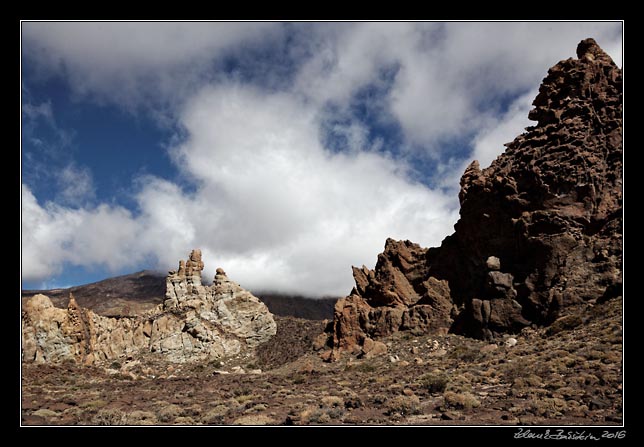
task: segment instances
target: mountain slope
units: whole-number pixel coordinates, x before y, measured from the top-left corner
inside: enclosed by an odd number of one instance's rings
[[[153,308],[164,301],[166,290],[165,276],[159,272],[145,270],[139,272],[105,279],[94,283],[62,289],[42,290],[22,290],[22,300],[24,305],[27,299],[38,294],[43,294],[48,296],[56,307],[66,308],[69,300],[70,291],[80,306],[91,310],[100,315],[109,316],[117,316],[138,315]],[[320,298],[309,298],[301,296],[266,292],[255,295],[267,305],[271,313],[281,316],[287,316],[312,320],[333,319],[333,309],[337,298],[326,297]]]

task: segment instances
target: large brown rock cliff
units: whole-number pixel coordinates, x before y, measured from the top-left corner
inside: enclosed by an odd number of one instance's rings
[[[408,241],[387,240],[374,270],[354,268],[355,289],[336,304],[332,333],[334,350],[329,359],[344,351],[360,351],[366,341],[401,330],[439,333],[448,331],[488,340],[502,333],[515,332],[530,324],[547,325],[571,307],[609,299],[622,293],[622,71],[593,39],[585,39],[577,47],[577,57],[561,61],[551,68],[541,85],[528,118],[538,123],[508,144],[504,152],[487,169],[481,169],[477,161],[472,162],[461,178],[460,215],[453,234],[447,237],[438,248],[425,249]]]

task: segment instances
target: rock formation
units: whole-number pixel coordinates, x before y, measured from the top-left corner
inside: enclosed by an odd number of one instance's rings
[[[538,123],[515,139],[488,168],[481,170],[477,161],[472,162],[461,177],[460,216],[453,235],[447,237],[438,248],[425,249],[408,241],[388,240],[374,270],[354,268],[355,289],[336,304],[332,331],[334,351],[332,357],[342,350],[359,351],[367,340],[401,330],[424,332],[451,332],[488,339],[505,332],[515,332],[530,324],[547,325],[570,306],[604,300],[621,295],[622,253],[622,72],[593,39],[585,39],[577,47],[577,57],[561,61],[550,69],[540,88],[528,118]]]
[[[48,297],[40,294],[33,297],[23,306],[22,329],[22,352],[24,361],[47,362],[58,362],[69,359],[88,364],[134,354],[138,352],[157,352],[173,363],[220,358],[238,353],[245,349],[251,349],[269,340],[276,332],[276,323],[265,305],[258,299],[235,283],[229,280],[222,269],[218,269],[212,286],[203,286],[201,279],[201,273],[204,267],[199,250],[194,250],[187,262],[181,261],[178,272],[170,272],[167,281],[166,300],[154,310],[139,317],[108,318],[79,307],[71,295],[67,309],[55,308]]]

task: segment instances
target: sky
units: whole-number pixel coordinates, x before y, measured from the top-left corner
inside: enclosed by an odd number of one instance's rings
[[[311,296],[345,296],[353,285],[351,265],[373,267],[387,238],[408,239],[426,247],[439,245],[457,222],[459,180],[466,166],[476,158],[485,168],[530,124],[526,117],[549,66],[573,56],[579,40],[592,36],[621,68],[623,24],[614,22],[23,22],[21,28],[21,271],[22,289],[46,289],[72,286],[146,269],[164,272],[175,269],[194,247],[203,249],[205,281],[211,281],[217,267],[222,267],[231,279],[254,292],[273,291]]]

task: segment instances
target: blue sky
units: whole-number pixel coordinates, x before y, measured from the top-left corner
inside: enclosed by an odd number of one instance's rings
[[[351,265],[373,266],[386,238],[409,239],[425,246],[438,246],[458,218],[458,180],[473,158],[486,167],[529,122],[526,117],[541,80],[557,61],[574,56],[576,45],[582,38],[593,37],[622,66],[622,24],[618,22],[454,22],[351,23],[201,22],[22,22],[22,202],[22,288],[53,288],[85,283],[143,269],[170,270],[194,248],[203,249],[208,279],[222,266],[233,280],[254,291],[273,290],[317,296],[346,294],[352,288]]]

